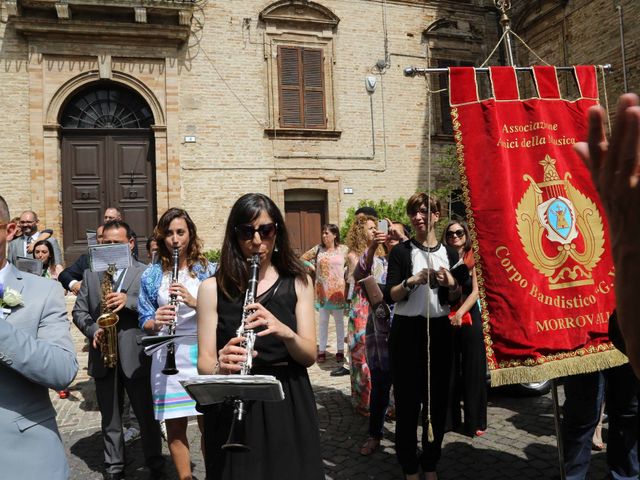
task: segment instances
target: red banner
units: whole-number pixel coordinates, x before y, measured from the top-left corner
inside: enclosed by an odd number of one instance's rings
[[[451,109],[464,194],[467,205],[477,264],[488,363],[494,385],[534,381],[596,370],[625,363],[625,357],[613,347],[607,336],[608,318],[614,307],[613,270],[607,224],[588,170],[573,150],[573,144],[587,137],[586,110],[598,100],[596,69],[591,65],[573,69],[581,97],[575,101],[562,100],[555,67],[532,67],[538,98],[520,99],[516,73],[512,67],[492,67],[489,72],[494,98],[479,100],[475,69],[468,67],[451,68],[449,72]]]

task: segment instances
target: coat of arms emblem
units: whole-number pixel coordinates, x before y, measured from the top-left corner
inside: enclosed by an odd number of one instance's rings
[[[562,180],[556,169],[556,160],[547,155],[539,163],[543,168],[543,182],[537,182],[528,174],[523,175],[523,180],[530,183],[516,209],[516,218],[518,233],[528,259],[537,270],[548,278],[549,286],[552,290],[593,284],[592,270],[600,260],[604,252],[604,230],[602,218],[594,202],[571,184],[571,174],[567,171]]]

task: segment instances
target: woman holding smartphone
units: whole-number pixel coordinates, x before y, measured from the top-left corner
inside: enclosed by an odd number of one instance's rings
[[[369,416],[369,405],[371,389],[371,376],[366,357],[366,346],[365,339],[367,322],[369,315],[369,303],[363,289],[357,282],[369,273],[379,280],[378,283],[384,283],[384,273],[386,269],[386,259],[384,250],[382,245],[386,238],[386,234],[377,232],[377,218],[370,216],[358,214],[347,235],[349,271],[354,272],[355,287],[349,316],[348,333],[352,395],[355,406],[356,412],[364,416]],[[361,258],[363,262],[362,268],[357,268]]]

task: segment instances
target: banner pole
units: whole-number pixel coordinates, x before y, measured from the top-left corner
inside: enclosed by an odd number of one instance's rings
[[[410,67],[405,67],[403,71],[405,76],[409,77],[420,76],[425,76],[428,74],[448,74],[449,70],[445,67],[433,67],[425,68],[421,67],[409,66]],[[605,64],[603,65],[595,65],[599,68],[603,68],[604,72],[609,73],[613,71],[612,64]],[[556,71],[574,71],[574,66],[560,66],[556,67]],[[479,73],[488,73],[490,69],[487,67],[479,67],[474,70]],[[532,71],[532,67],[520,66],[522,67],[514,67],[516,71]]]
[[[561,429],[560,412],[560,408],[558,398],[557,383],[557,379],[551,379],[552,389],[552,395],[554,415],[554,423],[556,431],[557,447],[560,471],[560,480],[566,480],[566,475],[564,463],[564,453]]]
[[[511,34],[510,19],[506,12],[511,8],[511,4],[510,0],[493,0],[496,7],[501,13],[500,24],[502,25],[504,36],[504,42],[507,64],[509,66],[515,66],[513,51],[511,40]]]

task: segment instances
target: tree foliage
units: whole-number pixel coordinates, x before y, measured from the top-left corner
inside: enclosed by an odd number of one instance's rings
[[[356,208],[352,207],[347,210],[346,216],[340,229],[340,236],[343,241],[346,237],[347,233],[355,218],[355,212],[358,208],[366,206],[373,207],[377,212],[379,218],[387,218],[395,222],[400,222],[410,227],[410,222],[405,209],[407,200],[404,198],[399,198],[390,202],[383,200],[376,201],[374,200],[361,200]]]

